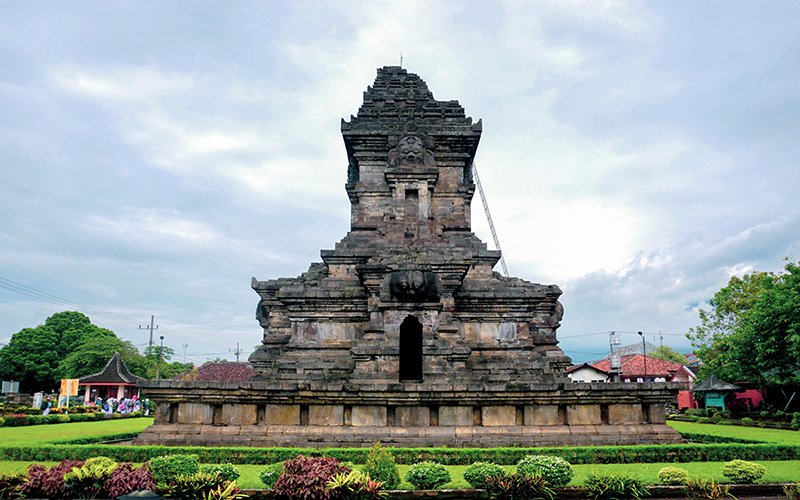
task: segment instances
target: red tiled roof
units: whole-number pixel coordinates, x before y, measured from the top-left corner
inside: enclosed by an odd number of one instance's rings
[[[677,373],[683,369],[683,365],[679,363],[650,357],[646,355],[647,363],[647,377],[663,377],[669,380]],[[645,356],[640,354],[634,354],[621,357],[621,375],[632,377],[643,377],[645,374]],[[610,371],[610,359],[605,359],[591,364],[596,368],[606,371]]]
[[[248,362],[208,362],[197,368],[189,371],[175,377],[174,380],[193,381],[210,381],[241,382],[248,381],[256,372]]]

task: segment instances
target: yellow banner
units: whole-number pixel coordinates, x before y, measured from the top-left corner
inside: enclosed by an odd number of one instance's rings
[[[78,392],[78,387],[79,379],[61,379],[60,388],[60,396],[77,396]]]

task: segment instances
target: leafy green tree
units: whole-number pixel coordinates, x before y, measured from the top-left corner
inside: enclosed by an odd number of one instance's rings
[[[687,335],[693,346],[698,357],[703,363],[699,377],[704,378],[709,372],[727,380],[747,380],[763,384],[763,373],[751,352],[758,340],[748,336],[744,327],[746,318],[763,293],[767,285],[775,279],[774,273],[754,272],[740,278],[735,276],[731,278],[726,286],[717,291],[709,302],[710,309],[699,311],[700,325],[690,329]]]
[[[43,390],[48,391],[57,386],[58,379],[66,377],[74,378],[99,371],[117,349],[121,352],[126,361],[134,361],[136,350],[130,345],[123,342],[110,330],[93,325],[86,315],[72,310],[54,314],[46,319],[44,323],[34,328],[26,328],[13,335],[8,345],[0,349],[0,375],[5,380],[20,380],[20,390],[28,392]]]
[[[133,370],[144,364],[143,358],[136,348],[128,341],[122,340],[115,335],[93,334],[87,336],[75,349],[63,359],[59,366],[59,370],[62,378],[77,378],[93,374],[102,370],[114,353],[119,352],[128,367],[134,374],[138,374]]]
[[[668,346],[664,346],[662,345],[657,348],[648,354],[650,357],[674,362],[686,365],[687,361],[684,355],[680,353]]]
[[[792,384],[800,381],[800,366],[798,362],[800,351],[800,268],[796,263],[788,262],[783,273],[754,272],[740,278],[732,277],[727,285],[718,291],[710,302],[711,309],[700,311],[700,325],[691,329],[687,335],[696,349],[697,356],[705,363],[701,373],[714,373],[729,381],[745,380],[766,385]]]
[[[0,376],[4,380],[16,380],[20,382],[20,390],[24,392],[42,391],[48,391],[52,390],[58,377],[56,372],[60,354],[58,349],[57,334],[49,328],[42,325],[35,328],[25,328],[13,335],[7,345],[0,349]]]
[[[154,345],[145,349],[145,358],[147,362],[146,378],[155,379],[158,372],[159,360],[159,356],[161,357],[160,364],[160,379],[171,378],[192,369],[193,365],[191,363],[171,362],[170,361],[174,355],[174,349],[167,346]]]
[[[765,283],[763,293],[744,319],[742,329],[744,336],[754,340],[748,343],[753,349],[750,355],[754,357],[755,363],[762,369],[765,382],[770,385],[791,384],[800,383],[800,265],[790,262],[785,265],[785,272],[778,275],[773,279]]]

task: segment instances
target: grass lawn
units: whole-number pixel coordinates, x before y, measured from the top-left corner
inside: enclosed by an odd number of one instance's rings
[[[0,443],[4,446],[21,446],[34,444],[55,443],[68,440],[107,435],[121,434],[131,432],[140,432],[153,423],[153,418],[146,417],[138,418],[112,419],[107,420],[54,424],[49,424],[14,427],[0,427]]]
[[[675,429],[679,432],[683,432],[745,439],[787,445],[800,445],[800,432],[791,430],[773,429],[754,427],[724,425],[706,424],[690,422],[674,421],[668,421],[667,424]]]

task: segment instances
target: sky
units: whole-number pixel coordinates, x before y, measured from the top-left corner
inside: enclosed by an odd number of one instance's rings
[[[262,339],[249,278],[296,277],[349,230],[349,203],[344,188],[348,162],[338,126],[356,112],[379,66],[400,65],[424,79],[437,100],[459,100],[469,116],[484,121],[476,162],[510,274],[535,282],[560,285],[565,309],[559,344],[577,362],[600,358],[608,352],[610,331],[618,332],[623,345],[646,339],[689,352],[685,331],[698,323],[698,311],[734,274],[782,270],[785,258],[800,259],[800,35],[800,2],[454,1],[305,1],[217,2],[189,1],[14,2],[3,6],[0,21],[0,343],[60,310],[77,310],[141,348],[148,344],[150,315],[178,360],[199,363],[216,358],[234,359],[238,344],[243,360]],[[478,197],[473,202],[473,231],[494,247]]]

